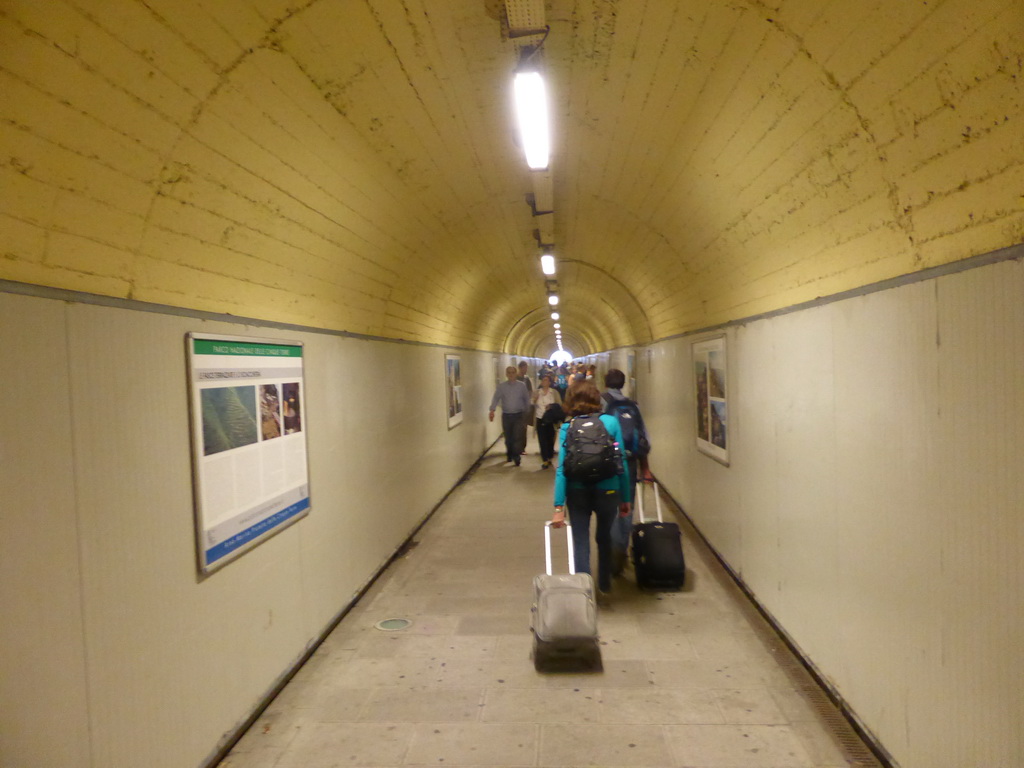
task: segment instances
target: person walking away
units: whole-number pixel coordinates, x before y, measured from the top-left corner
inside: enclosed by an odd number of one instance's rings
[[[654,480],[649,468],[648,459],[650,440],[638,404],[624,395],[621,391],[625,383],[625,373],[617,369],[611,369],[605,374],[604,381],[607,391],[601,395],[605,413],[614,416],[618,422],[623,435],[623,444],[631,488],[638,481],[650,483]],[[625,567],[633,522],[632,516],[616,518],[612,531],[613,575],[619,575]]]
[[[561,412],[562,399],[558,391],[551,386],[553,380],[549,374],[542,377],[540,387],[533,393],[534,415],[538,442],[542,461],[541,468],[546,469],[550,468],[554,455],[555,430],[562,423]],[[557,409],[548,410],[551,405],[558,405]]]
[[[562,527],[567,515],[572,528],[576,571],[590,573],[590,516],[595,516],[595,538],[598,554],[598,573],[597,582],[599,603],[606,604],[612,588],[612,559],[611,532],[616,516],[629,516],[631,511],[632,489],[626,467],[624,454],[614,446],[622,443],[621,429],[615,417],[601,413],[602,405],[599,391],[593,382],[577,382],[570,390],[564,407],[571,419],[562,426],[559,436],[559,459],[555,478],[553,527]],[[603,439],[605,446],[611,448],[610,475],[591,481],[576,479],[576,462],[566,454],[581,455],[580,449],[584,433],[595,438],[591,446]],[[607,450],[601,449],[602,456],[607,456]]]
[[[528,430],[533,424],[533,408],[527,408],[523,413],[523,417],[519,426],[519,443],[521,447],[521,454],[525,454],[526,450]],[[520,361],[518,365],[518,371],[517,380],[526,384],[531,399],[534,389],[533,384],[528,374],[528,363],[525,361]]]
[[[558,368],[554,381],[554,386],[559,393],[563,401],[565,400],[570,381],[569,380],[569,368],[564,364]]]
[[[509,365],[506,369],[506,381],[497,385],[489,410],[489,421],[493,422],[496,408],[500,406],[502,410],[502,424],[507,458],[506,462],[513,462],[516,466],[520,465],[520,427],[524,413],[531,409],[530,396],[526,384],[517,380],[517,368]]]

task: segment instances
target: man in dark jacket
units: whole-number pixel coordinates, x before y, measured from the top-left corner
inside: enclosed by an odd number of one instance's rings
[[[607,391],[602,394],[605,413],[616,416],[620,424],[627,445],[623,445],[630,483],[641,482],[653,482],[654,478],[649,469],[648,460],[650,444],[646,428],[636,402],[624,396],[621,390],[625,383],[625,374],[619,369],[610,369],[605,376],[604,382]],[[612,545],[613,573],[618,575],[625,566],[633,522],[630,516],[616,518],[612,531]]]

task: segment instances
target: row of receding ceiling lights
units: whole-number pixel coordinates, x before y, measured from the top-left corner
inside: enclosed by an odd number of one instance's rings
[[[546,86],[534,58],[539,52],[544,40],[536,45],[521,48],[519,62],[514,75],[514,97],[520,136],[528,167],[535,171],[547,170],[550,162],[550,130]],[[545,284],[558,350],[564,352],[559,313],[554,309],[559,305],[558,284],[554,276],[556,272],[556,260],[552,254],[545,252],[540,258],[541,269],[545,277]],[[544,28],[544,36],[546,40],[548,28]]]

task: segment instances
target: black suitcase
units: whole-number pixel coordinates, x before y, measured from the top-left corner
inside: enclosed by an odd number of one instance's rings
[[[533,656],[535,668],[540,672],[559,671],[601,671],[602,664],[599,646],[593,580],[589,573],[574,573],[571,526],[566,525],[569,563],[569,574],[552,574],[550,521],[545,526],[546,573],[534,577],[533,626]]]
[[[639,521],[632,529],[632,556],[637,584],[641,589],[660,590],[680,590],[685,582],[686,567],[681,542],[681,534],[678,524],[663,522],[658,485],[654,484],[658,522],[645,522],[643,508],[643,482],[637,486],[636,503]]]

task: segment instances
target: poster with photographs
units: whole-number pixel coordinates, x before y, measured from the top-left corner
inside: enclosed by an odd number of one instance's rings
[[[198,566],[202,574],[212,572],[306,515],[310,506],[303,384],[303,344],[276,340],[191,334],[187,335],[192,439],[194,500]]]
[[[448,429],[452,429],[463,421],[463,410],[461,382],[460,355],[445,355],[446,394],[447,418]]]
[[[726,465],[729,463],[728,452],[727,368],[726,339],[722,336],[693,344],[693,367],[695,379],[696,405],[696,441],[698,449]]]

